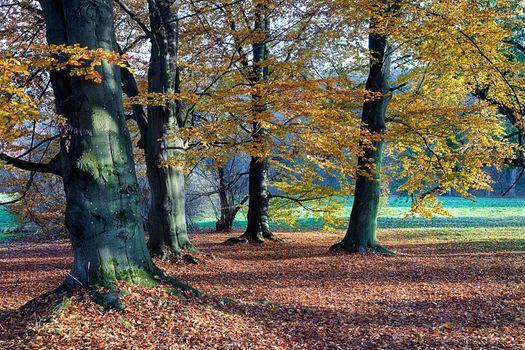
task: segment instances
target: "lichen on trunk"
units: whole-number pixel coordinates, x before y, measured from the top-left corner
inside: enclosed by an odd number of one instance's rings
[[[182,163],[184,158],[183,141],[174,137],[174,132],[185,125],[182,115],[182,103],[178,100],[170,100],[164,106],[152,105],[148,106],[147,115],[148,123],[145,150],[148,180],[150,186],[151,202],[147,225],[149,236],[148,246],[153,254],[163,256],[165,246],[170,252],[179,256],[182,250],[195,250],[188,237],[185,210],[185,181],[183,168],[172,163],[177,162]],[[166,2],[158,0],[149,0],[148,5],[150,17],[151,52],[148,73],[148,92],[153,93],[168,94],[172,95],[180,92],[179,69],[177,65],[178,49],[178,29],[177,12],[175,8]]]
[[[111,284],[116,280],[124,280],[134,283],[149,285],[156,283],[156,269],[146,248],[141,219],[138,209],[139,193],[132,155],[130,136],[126,125],[122,104],[122,94],[119,68],[103,61],[98,71],[103,78],[100,84],[81,77],[71,76],[67,71],[51,71],[51,79],[58,114],[66,116],[67,122],[62,132],[60,160],[66,198],[65,223],[72,242],[74,258],[73,265],[64,284],[70,287],[86,287]],[[46,26],[46,35],[49,44],[64,45],[75,45],[95,49],[101,48],[106,51],[117,51],[114,29],[112,1],[102,1],[94,2],[85,0],[48,1],[41,0]]]

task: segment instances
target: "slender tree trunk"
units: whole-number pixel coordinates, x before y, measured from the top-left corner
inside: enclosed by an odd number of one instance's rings
[[[273,239],[273,235],[270,229],[268,222],[269,217],[268,212],[269,206],[268,175],[269,163],[268,158],[264,158],[252,155],[249,168],[249,200],[247,222],[247,228],[245,233],[240,237],[252,242],[262,242],[262,238]],[[253,44],[253,65],[252,84],[256,84],[263,81],[268,78],[268,66],[261,66],[260,63],[267,59],[269,55],[269,50],[267,44],[270,22],[267,7],[261,3],[256,6],[255,23],[255,30],[260,31],[266,35],[260,41]],[[252,128],[252,138],[257,148],[264,147],[265,138],[268,137],[267,132],[258,122],[254,122]],[[261,113],[265,111],[267,107],[260,102],[261,97],[255,94],[252,98],[254,102],[254,113]]]
[[[506,170],[507,174],[507,182],[506,180],[507,188],[507,197],[512,197],[512,198],[516,197],[517,192],[516,190],[518,177],[520,172],[520,169],[516,167],[512,167]]]
[[[273,238],[268,222],[268,206],[269,202],[268,183],[268,158],[251,157],[249,172],[249,204],[247,218],[247,228],[245,232],[241,237],[253,242],[261,242],[263,237],[269,239]]]
[[[164,106],[148,106],[148,125],[145,150],[147,167],[147,172],[151,193],[151,203],[147,225],[150,238],[148,244],[153,254],[162,254],[164,246],[168,247],[172,253],[180,254],[180,250],[195,250],[188,237],[185,210],[185,181],[183,167],[169,164],[175,160],[182,161],[184,157],[182,140],[174,140],[171,134],[179,128],[185,126],[182,117],[182,106],[180,101],[169,100]],[[168,3],[158,0],[148,0],[150,16],[152,49],[148,74],[149,93],[174,94],[180,92],[179,71],[177,66],[178,46],[178,30],[177,13]]]
[[[231,232],[233,227],[233,223],[236,215],[240,207],[235,205],[233,196],[226,182],[225,175],[223,167],[218,167],[217,170],[219,182],[219,188],[218,190],[220,206],[220,217],[216,223],[216,230],[220,232]]]
[[[391,252],[380,246],[376,238],[377,219],[380,195],[380,183],[383,142],[380,137],[385,128],[385,118],[388,104],[391,98],[391,94],[389,86],[390,62],[390,51],[386,36],[374,33],[374,22],[370,25],[372,30],[369,36],[369,50],[371,55],[369,75],[366,84],[366,90],[371,94],[364,104],[362,114],[362,122],[372,136],[379,136],[379,138],[372,141],[371,145],[361,142],[361,146],[365,153],[358,157],[358,171],[356,177],[354,200],[350,220],[345,237],[341,242],[331,247],[331,250],[338,249],[343,249],[350,252],[363,252],[370,250],[385,254]],[[380,97],[372,97],[379,92]]]
[[[102,83],[98,84],[80,77],[71,77],[66,71],[52,72],[51,77],[58,113],[67,117],[67,124],[63,129],[61,148],[62,172],[66,197],[65,223],[70,235],[74,254],[73,266],[66,280],[67,285],[85,287],[95,284],[108,284],[117,278],[138,283],[154,283],[155,268],[146,247],[139,209],[139,191],[135,174],[130,139],[122,107],[121,81],[119,68],[104,62],[99,71],[103,78]],[[112,1],[102,0],[96,2],[85,0],[40,0],[46,24],[48,44],[78,45],[92,49],[102,48],[107,51],[117,51],[114,29]]]

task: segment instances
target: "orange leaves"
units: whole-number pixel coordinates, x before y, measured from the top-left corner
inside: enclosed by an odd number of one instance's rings
[[[0,299],[0,347],[12,349],[31,347],[65,349],[88,347],[96,349],[114,348],[203,349],[359,349],[466,348],[521,348],[525,344],[524,287],[522,277],[525,272],[523,253],[504,249],[504,243],[519,239],[519,231],[513,234],[501,228],[470,229],[470,240],[465,241],[466,230],[385,230],[381,236],[388,245],[405,254],[387,258],[376,256],[357,256],[327,253],[327,247],[340,238],[338,234],[311,232],[277,234],[287,241],[255,247],[249,245],[233,247],[218,244],[228,235],[196,235],[191,239],[202,249],[219,257],[214,260],[202,258],[199,265],[179,265],[157,261],[162,268],[200,289],[207,297],[182,299],[167,286],[148,289],[118,283],[126,309],[122,312],[106,311],[89,300],[89,293],[40,297],[33,305],[20,308],[26,301],[57,286],[68,271],[70,249],[66,242],[40,243],[17,242],[0,248]],[[493,242],[495,234],[501,242]]]
[[[0,57],[0,138],[9,142],[20,136],[21,131],[15,127],[23,125],[27,120],[35,120],[39,115],[37,104],[26,92],[23,83],[29,76],[29,66],[23,62],[11,57],[8,56],[4,57]]]
[[[17,128],[27,122],[42,118],[39,108],[43,94],[40,98],[33,97],[35,91],[31,91],[30,80],[41,70],[57,71],[68,70],[70,75],[78,76],[99,83],[103,80],[99,68],[104,64],[113,64],[125,67],[126,57],[114,52],[107,52],[102,49],[90,50],[79,46],[49,45],[35,45],[22,57],[16,57],[9,54],[0,57],[0,138],[5,142],[11,142],[19,137],[24,136],[23,130]]]
[[[97,83],[102,83],[102,74],[96,69],[105,63],[127,68],[126,63],[127,59],[126,55],[121,55],[116,52],[106,51],[102,48],[90,49],[76,45],[71,46],[61,45],[34,46],[35,54],[43,57],[35,62],[35,66],[40,66],[50,70],[62,71],[66,68],[71,76],[76,76],[83,77],[87,80],[91,80]]]

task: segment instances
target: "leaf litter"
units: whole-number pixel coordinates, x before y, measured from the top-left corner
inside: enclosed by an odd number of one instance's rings
[[[227,246],[218,244],[230,236],[222,234],[196,234],[191,239],[202,252],[195,254],[199,265],[156,261],[161,268],[204,293],[200,298],[163,285],[150,289],[123,284],[119,285],[125,311],[106,310],[90,300],[88,293],[38,295],[57,287],[66,275],[72,259],[67,241],[16,241],[0,245],[0,349],[357,349],[512,349],[525,348],[525,254],[521,251],[498,250],[496,246],[481,250],[473,249],[471,245],[429,240],[406,240],[389,234],[382,242],[403,254],[392,257],[366,255],[330,254],[326,249],[341,236],[330,233],[303,232],[277,234],[286,241],[254,245]]]

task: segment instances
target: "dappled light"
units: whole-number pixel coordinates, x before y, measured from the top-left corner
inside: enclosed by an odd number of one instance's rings
[[[56,287],[67,271],[70,259],[66,242],[57,242],[53,244],[33,243],[31,253],[17,250],[25,244],[14,242],[0,249],[1,304],[0,326],[11,329],[0,336],[5,345],[58,343],[65,347],[78,347],[88,343],[96,346],[201,349],[206,347],[267,349],[272,348],[367,348],[462,347],[467,337],[472,348],[519,348],[523,343],[525,326],[523,296],[525,292],[522,277],[525,273],[525,241],[518,232],[507,233],[499,228],[499,241],[480,245],[474,231],[461,230],[444,238],[437,235],[420,236],[411,229],[381,231],[383,243],[400,253],[393,257],[369,256],[349,256],[345,253],[329,254],[325,248],[338,239],[339,234],[303,232],[277,234],[285,242],[267,243],[262,247],[243,245],[231,247],[220,244],[227,236],[223,234],[192,235],[191,239],[202,252],[198,257],[199,265],[159,263],[167,272],[173,273],[205,294],[201,299],[171,293],[166,286],[149,290],[124,285],[126,310],[121,313],[104,311],[79,294],[52,296],[37,301],[35,305],[20,307],[28,300]],[[472,244],[460,245],[457,240],[473,240]]]

